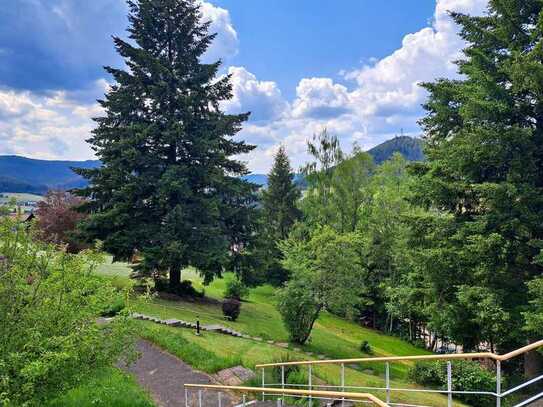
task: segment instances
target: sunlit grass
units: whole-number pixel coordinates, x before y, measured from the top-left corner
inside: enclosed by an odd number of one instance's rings
[[[105,368],[97,371],[78,386],[59,396],[47,404],[48,407],[109,407],[113,406],[118,407],[154,407],[155,405],[145,391],[138,386],[133,377],[115,368]]]

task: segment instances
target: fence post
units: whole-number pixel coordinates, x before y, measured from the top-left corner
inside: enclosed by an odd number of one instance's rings
[[[198,393],[198,397],[199,407],[202,407],[202,390],[199,390]]]
[[[496,364],[496,405],[497,407],[501,407],[501,361],[497,359]]]
[[[242,406],[245,407],[246,407],[246,397],[245,393],[242,397]]]
[[[312,366],[313,365],[309,364],[308,371],[308,390],[312,390]],[[312,407],[312,397],[311,395],[307,398],[309,399],[308,406],[311,407]]]
[[[262,388],[265,388],[265,369],[266,368],[262,367]],[[262,395],[262,401],[265,401],[265,394],[263,390]]]
[[[389,404],[390,402],[391,397],[390,382],[390,363],[388,362],[386,362],[385,369],[385,375],[386,395],[386,403]]]
[[[185,388],[185,407],[189,407],[188,398],[188,391],[186,387]]]
[[[218,394],[218,407],[222,407],[222,394],[220,391]]]
[[[283,364],[281,367],[281,388],[284,389],[285,389],[285,367]],[[283,392],[282,396],[282,400],[284,400],[285,395]]]
[[[447,381],[448,401],[448,407],[452,407],[452,365],[450,361],[448,361],[447,364]]]
[[[341,391],[344,392],[345,392],[345,364],[343,363],[341,363]],[[344,405],[345,397],[342,397],[342,407],[344,407]]]

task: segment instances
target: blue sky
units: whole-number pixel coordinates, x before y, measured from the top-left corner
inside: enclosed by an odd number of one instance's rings
[[[380,2],[365,0],[277,0],[261,1],[239,0],[207,0],[202,2],[203,18],[213,20],[212,29],[218,33],[217,41],[204,57],[209,60],[220,58],[224,61],[223,71],[233,75],[234,98],[222,107],[228,112],[253,111],[252,117],[239,136],[259,147],[244,158],[254,172],[267,171],[278,146],[284,143],[296,168],[306,160],[305,143],[308,137],[326,127],[340,138],[345,149],[349,150],[354,142],[365,149],[392,137],[403,129],[405,134],[420,135],[417,121],[423,114],[420,105],[426,96],[417,84],[443,76],[456,76],[456,67],[450,62],[458,58],[464,45],[456,35],[456,28],[447,15],[449,9],[478,15],[486,8],[486,0],[391,0]],[[94,157],[86,141],[93,126],[91,118],[102,113],[94,101],[105,92],[111,80],[102,69],[103,65],[119,66],[121,62],[113,50],[111,35],[124,35],[127,22],[124,0],[5,0],[0,12],[0,154],[17,154],[46,159],[85,159]]]

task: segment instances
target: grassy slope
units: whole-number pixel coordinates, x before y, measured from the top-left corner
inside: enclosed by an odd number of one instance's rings
[[[189,330],[170,328],[140,321],[142,336],[175,354],[197,369],[212,373],[226,367],[241,364],[252,369],[256,364],[276,361],[286,358],[293,360],[308,360],[308,355],[291,349],[287,350],[266,343],[240,339],[218,334],[207,333],[199,337]],[[135,300],[131,305],[136,311],[162,318],[173,318],[194,321],[199,318],[202,323],[220,323],[247,334],[278,342],[288,342],[288,335],[274,304],[274,289],[268,285],[251,290],[249,297],[243,304],[239,319],[235,322],[224,321],[219,305],[184,302],[174,302],[158,299],[150,301]],[[315,325],[310,343],[304,346],[303,350],[324,355],[328,358],[349,358],[369,356],[360,352],[359,347],[362,340],[368,341],[373,349],[373,356],[427,354],[428,352],[403,341],[363,327],[324,312]],[[373,387],[384,387],[384,364],[367,364],[346,369],[347,385],[361,385]],[[214,281],[210,286],[203,287],[200,278],[193,271],[185,271],[182,278],[191,280],[197,289],[204,289],[207,297],[221,299],[229,274],[223,279]],[[394,398],[399,401],[436,406],[444,405],[444,398],[432,394],[413,393]],[[414,387],[406,382],[409,363],[391,364],[392,386],[401,388]],[[339,366],[323,365],[314,369],[315,375],[324,382],[339,385]],[[100,273],[116,279],[118,285],[127,284],[128,267],[115,264],[101,267]],[[382,393],[375,393],[384,398]]]
[[[131,376],[115,368],[101,369],[77,387],[65,393],[47,404],[48,407],[109,407],[113,406],[118,407],[154,407],[155,405],[150,398],[139,386]]]

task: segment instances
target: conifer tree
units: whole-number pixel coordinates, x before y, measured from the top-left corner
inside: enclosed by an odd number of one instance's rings
[[[268,184],[267,189],[263,191],[262,202],[263,210],[264,224],[267,243],[269,247],[268,259],[269,263],[268,270],[268,280],[275,284],[279,284],[285,281],[287,277],[285,271],[279,262],[281,255],[277,245],[278,242],[287,238],[290,231],[295,222],[300,218],[301,213],[297,206],[301,193],[294,181],[295,175],[291,167],[290,162],[285,150],[284,146],[280,146],[275,156],[274,163],[272,168],[268,176]]]
[[[300,211],[297,206],[297,202],[300,197],[300,191],[294,181],[295,175],[291,167],[290,162],[285,150],[284,146],[280,146],[275,156],[273,166],[268,176],[268,184],[267,188],[263,193],[263,207],[268,225],[272,235],[277,240],[281,240],[286,238],[291,228],[300,215]]]
[[[102,168],[77,171],[89,180],[89,186],[78,193],[92,199],[85,208],[93,215],[83,224],[83,233],[90,239],[103,239],[105,249],[119,259],[129,259],[136,250],[143,260],[136,266],[137,275],[159,276],[169,273],[169,288],[175,290],[180,286],[182,268],[189,265],[196,266],[209,281],[227,266],[238,248],[251,233],[251,217],[256,187],[239,177],[247,173],[245,165],[231,157],[251,151],[254,147],[232,139],[250,114],[228,115],[221,111],[219,103],[233,97],[230,76],[217,77],[220,62],[203,63],[201,59],[216,35],[208,33],[210,22],[203,22],[199,2],[195,0],[130,0],[129,5],[129,42],[114,36],[115,47],[124,60],[128,69],[105,68],[116,81],[101,103],[106,115],[96,119],[97,127],[88,141],[103,164]]]
[[[427,142],[425,151],[429,160],[426,165],[418,165],[419,182],[417,194],[419,202],[441,211],[442,215],[425,215],[414,222],[416,250],[428,285],[432,327],[470,350],[485,342],[492,348],[513,348],[526,340],[522,330],[523,319],[521,314],[528,301],[526,283],[543,272],[536,259],[543,245],[543,41],[543,3],[538,0],[490,0],[488,13],[480,18],[454,13],[453,18],[461,26],[461,36],[469,44],[464,51],[464,57],[458,64],[461,77],[456,80],[443,79],[424,85],[430,94],[426,107],[428,114],[422,122]]]

